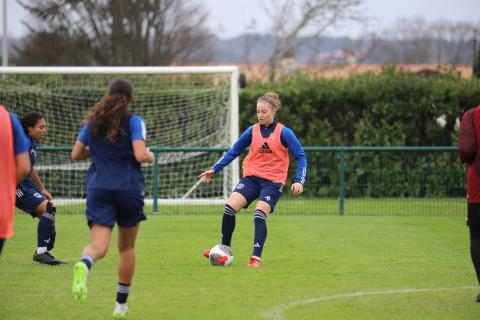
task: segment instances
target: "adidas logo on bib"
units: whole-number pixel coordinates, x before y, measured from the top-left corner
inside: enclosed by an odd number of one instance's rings
[[[272,153],[272,151],[269,146],[267,142],[265,142],[261,147],[259,151],[261,153]]]

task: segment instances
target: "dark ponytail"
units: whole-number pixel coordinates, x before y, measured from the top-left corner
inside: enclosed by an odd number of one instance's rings
[[[89,113],[85,121],[90,127],[90,131],[92,135],[97,135],[104,136],[113,143],[118,134],[125,134],[122,124],[128,117],[128,107],[132,100],[133,89],[131,84],[128,80],[121,78],[115,78],[110,84],[107,94],[99,101],[95,104]]]

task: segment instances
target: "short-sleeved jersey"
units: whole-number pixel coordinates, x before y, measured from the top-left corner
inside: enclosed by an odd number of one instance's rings
[[[30,156],[31,168],[29,176],[27,177],[23,180],[17,185],[17,188],[36,188],[36,186],[33,181],[32,176],[33,166],[36,164],[37,160],[36,148],[37,146],[36,141],[30,137],[27,137],[27,143],[29,155]]]
[[[125,134],[118,133],[114,143],[110,141],[103,136],[90,134],[89,125],[84,125],[77,139],[79,141],[88,146],[92,163],[87,173],[86,182],[87,190],[95,189],[102,190],[122,190],[137,191],[145,189],[145,183],[140,163],[135,158],[132,145],[132,142],[136,140],[146,140],[146,129],[145,124],[142,118],[134,114],[130,114],[128,120],[122,124]]]

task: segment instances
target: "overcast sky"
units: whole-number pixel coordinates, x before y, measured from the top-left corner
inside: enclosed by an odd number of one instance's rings
[[[415,16],[422,16],[428,21],[440,19],[446,19],[454,22],[463,21],[479,23],[480,0],[364,0],[363,12],[369,19],[368,25],[361,26],[351,23],[342,28],[337,28],[328,32],[332,35],[358,36],[361,32],[370,31],[377,31],[391,25],[399,18],[411,18]],[[269,22],[264,12],[258,5],[260,0],[199,0],[210,13],[209,23],[212,30],[221,38],[228,38],[240,35],[248,30],[263,33],[268,32]],[[26,31],[21,22],[29,17],[24,10],[13,0],[1,0],[3,12],[3,1],[7,1],[7,11],[8,35],[16,37],[24,36]]]

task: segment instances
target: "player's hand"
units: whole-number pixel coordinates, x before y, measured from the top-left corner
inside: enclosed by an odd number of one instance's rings
[[[45,196],[48,201],[52,201],[53,198],[49,192],[45,189],[46,190],[41,190],[42,194]]]
[[[202,182],[207,183],[211,181],[215,173],[215,171],[211,169],[208,170],[202,173],[198,176],[202,181]]]
[[[291,191],[293,196],[299,196],[303,191],[303,185],[301,183],[297,182],[294,182],[291,187]]]

